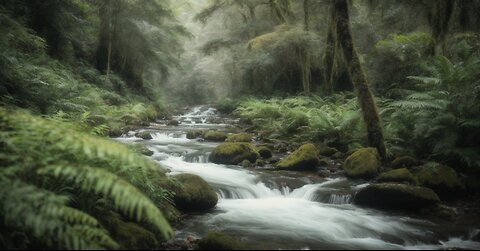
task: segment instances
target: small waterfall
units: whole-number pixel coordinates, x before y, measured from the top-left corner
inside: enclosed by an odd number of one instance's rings
[[[331,194],[328,203],[331,204],[341,205],[344,204],[350,204],[352,199],[352,195],[348,194],[347,195]]]

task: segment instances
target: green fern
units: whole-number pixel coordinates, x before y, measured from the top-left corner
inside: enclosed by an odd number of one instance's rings
[[[71,208],[72,202],[77,201],[74,205],[83,205],[82,201],[87,201],[95,194],[101,198],[106,198],[113,208],[129,218],[143,224],[147,224],[166,239],[171,236],[172,230],[158,207],[167,208],[166,204],[171,203],[170,194],[158,185],[168,179],[154,162],[133,152],[126,146],[109,140],[96,137],[76,130],[74,126],[54,120],[38,118],[23,112],[14,112],[0,108],[0,161],[5,167],[0,170],[0,200],[1,220],[5,226],[19,232],[23,232],[32,239],[41,242],[43,246],[53,248],[83,249],[114,248],[118,247],[112,236],[101,227],[95,218],[91,216],[89,208]],[[72,199],[63,195],[67,191]]]

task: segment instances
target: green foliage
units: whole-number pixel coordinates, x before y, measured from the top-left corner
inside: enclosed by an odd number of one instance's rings
[[[405,148],[412,147],[413,152],[423,157],[428,157],[446,162],[457,168],[480,168],[479,156],[477,152],[480,133],[478,114],[480,114],[480,106],[478,102],[480,94],[478,75],[480,77],[480,61],[475,54],[457,63],[451,61],[443,56],[436,57],[424,65],[425,75],[409,77],[413,84],[410,90],[402,90],[403,95],[400,100],[390,102],[383,112],[389,118],[386,127],[402,140],[399,144]]]
[[[263,100],[252,98],[242,101],[236,111],[239,116],[253,120],[254,124],[262,129],[267,130],[277,131],[287,136],[302,132],[306,138],[321,140],[329,143],[340,140],[358,140],[362,138],[362,128],[361,117],[356,98],[347,98],[346,95],[340,94],[331,97],[323,99],[317,96],[307,97],[298,96],[284,99],[273,98],[268,100]]]
[[[23,112],[0,109],[1,149],[0,161],[3,167],[0,171],[0,180],[2,184],[0,192],[0,207],[2,228],[25,234],[26,242],[39,243],[37,247],[78,249],[91,248],[118,248],[116,237],[109,234],[99,222],[101,215],[96,215],[93,208],[106,206],[99,201],[102,197],[107,203],[106,209],[116,210],[130,219],[146,225],[167,239],[171,234],[171,229],[157,205],[166,208],[163,204],[170,204],[169,194],[162,191],[159,186],[167,181],[164,174],[160,173],[156,164],[130,150],[127,146],[77,131],[75,127],[55,120],[48,120],[35,117]],[[1,231],[2,239],[11,240],[9,234]]]

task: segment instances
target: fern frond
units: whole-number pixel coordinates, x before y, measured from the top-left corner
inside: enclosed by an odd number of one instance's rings
[[[0,182],[0,211],[2,216],[2,220],[7,227],[27,232],[32,235],[35,239],[50,246],[56,246],[60,249],[64,248],[71,249],[114,249],[119,247],[118,244],[109,237],[108,232],[99,225],[96,219],[87,214],[75,209],[66,206],[69,200],[67,196],[61,196],[53,193],[19,181],[13,181],[3,178]],[[91,234],[88,235],[80,234],[76,229],[80,228]]]
[[[143,193],[126,181],[116,175],[104,170],[90,167],[72,167],[68,165],[59,165],[46,167],[39,170],[37,174],[44,175],[50,175],[60,179],[65,179],[80,187],[84,191],[98,193],[111,199],[116,207],[129,216],[135,219],[139,222],[143,220],[148,222],[154,226],[166,239],[170,238],[173,232],[169,224],[164,217],[162,213]]]

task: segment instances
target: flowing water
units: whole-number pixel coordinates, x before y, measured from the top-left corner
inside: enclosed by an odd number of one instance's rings
[[[458,227],[451,224],[418,218],[408,215],[361,208],[351,204],[355,191],[369,184],[353,183],[344,178],[321,179],[315,174],[284,172],[276,172],[265,170],[248,170],[235,166],[219,165],[208,162],[208,156],[218,143],[213,143],[186,139],[186,131],[194,129],[225,129],[236,122],[216,116],[214,109],[200,106],[184,115],[176,117],[182,124],[178,127],[170,127],[154,123],[148,130],[154,130],[153,140],[146,141],[133,137],[133,133],[118,139],[123,142],[145,144],[155,153],[152,158],[171,171],[169,175],[188,173],[199,175],[216,189],[219,199],[217,207],[209,213],[190,215],[177,229],[175,238],[184,239],[191,235],[201,237],[209,231],[222,231],[237,237],[259,249],[442,249],[454,248],[479,249],[480,243],[468,239],[478,230],[474,227]]]

